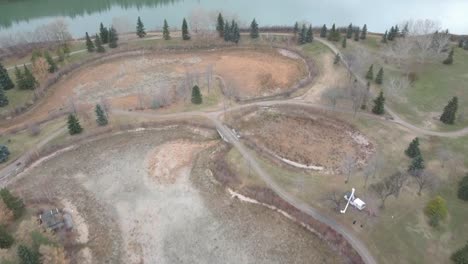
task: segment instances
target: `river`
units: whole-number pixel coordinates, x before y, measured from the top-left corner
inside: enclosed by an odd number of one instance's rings
[[[171,26],[179,28],[183,17],[205,14],[210,17],[209,21],[213,20],[217,12],[222,11],[230,17],[238,18],[242,25],[247,25],[255,17],[260,25],[291,25],[296,21],[307,21],[317,26],[325,23],[329,24],[346,25],[352,22],[357,25],[367,24],[370,32],[383,32],[392,25],[399,23],[410,18],[417,19],[429,18],[439,21],[443,28],[449,28],[451,33],[468,34],[468,17],[465,13],[468,9],[468,0],[447,0],[442,3],[438,0],[390,0],[384,1],[362,0],[259,0],[79,0],[0,0],[0,36],[31,31],[58,18],[63,17],[68,24],[70,31],[74,37],[82,37],[85,32],[96,33],[100,21],[107,25],[114,24],[122,31],[131,31],[135,29],[136,18],[140,15],[148,30],[159,29],[166,18]]]

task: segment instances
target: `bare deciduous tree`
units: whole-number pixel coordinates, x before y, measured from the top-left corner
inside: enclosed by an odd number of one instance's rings
[[[394,197],[398,198],[399,195],[402,188],[406,182],[408,175],[405,173],[399,171],[384,179],[376,183],[370,185],[370,189],[376,194],[381,201],[381,208],[385,208],[385,202],[387,198],[393,195]]]
[[[450,150],[443,148],[441,148],[437,150],[437,155],[441,163],[442,168],[444,168],[447,161],[449,161],[453,159],[454,157],[453,153],[449,151]]]
[[[351,154],[347,154],[343,160],[341,166],[341,167],[342,172],[346,175],[346,177],[345,183],[348,183],[351,175],[354,171],[356,168],[357,163],[357,159],[352,155]]]
[[[343,196],[341,192],[337,190],[332,190],[325,195],[324,199],[332,208],[332,209],[337,211],[340,210],[341,205],[343,201]]]
[[[421,170],[416,172],[412,174],[412,177],[418,185],[418,196],[420,196],[423,190],[429,188],[431,188],[435,187],[437,181],[436,180],[436,176],[432,173],[429,171],[425,170]]]
[[[384,90],[387,95],[391,95],[396,98],[398,98],[401,100],[406,97],[401,96],[407,91],[410,86],[410,81],[408,77],[407,76],[403,76],[401,77],[390,77],[388,81],[385,83]]]
[[[332,86],[334,87],[327,88],[326,91],[322,93],[321,97],[330,102],[334,109],[335,108],[339,100],[345,98],[345,92],[343,88],[339,86]]]

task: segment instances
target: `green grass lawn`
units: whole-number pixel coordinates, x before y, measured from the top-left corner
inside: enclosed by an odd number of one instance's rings
[[[404,91],[397,97],[386,93],[387,104],[403,118],[419,126],[430,129],[446,131],[459,129],[468,126],[468,108],[466,107],[468,99],[467,85],[468,81],[468,52],[459,48],[455,48],[454,62],[453,65],[446,65],[442,64],[445,54],[441,55],[440,59],[434,60],[429,60],[423,65],[417,67],[417,79],[408,89]],[[345,53],[352,53],[359,47],[365,47],[371,59],[368,65],[364,65],[358,71],[364,75],[372,62],[374,65],[374,77],[379,69],[382,65],[384,68],[384,86],[373,85],[373,90],[377,92],[384,87],[390,78],[395,77],[402,77],[407,72],[393,64],[389,64],[381,56],[390,42],[386,44],[381,43],[381,36],[373,35],[369,35],[367,39],[356,42],[352,39],[348,39],[348,44],[346,49],[341,48],[341,43],[335,44]],[[459,100],[459,118],[455,125],[445,125],[438,121],[438,118],[442,112],[444,107],[453,96],[458,96]]]
[[[8,161],[4,163],[0,164],[0,169],[6,166],[11,162],[12,162],[26,152],[26,151],[33,150],[34,146],[53,132],[65,125],[64,120],[59,119],[57,120],[51,121],[44,124],[40,127],[40,134],[36,136],[30,135],[29,129],[11,135],[7,134],[0,137],[0,145],[6,145],[10,152],[10,156]]]

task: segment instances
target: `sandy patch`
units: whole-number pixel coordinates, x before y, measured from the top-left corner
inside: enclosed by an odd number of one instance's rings
[[[180,140],[178,141],[166,143],[154,149],[147,157],[147,168],[149,177],[153,179],[160,184],[174,184],[179,174],[179,170],[189,165],[191,160],[193,159],[194,154],[208,146],[208,144],[198,144],[193,142]]]

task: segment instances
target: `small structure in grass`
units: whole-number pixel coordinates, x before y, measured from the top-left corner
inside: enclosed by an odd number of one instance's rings
[[[39,215],[39,220],[41,224],[45,227],[54,231],[61,230],[59,229],[65,228],[65,229],[69,230],[73,228],[73,222],[72,218],[70,214],[65,212],[61,212],[59,209],[55,208],[55,209],[45,211]]]

